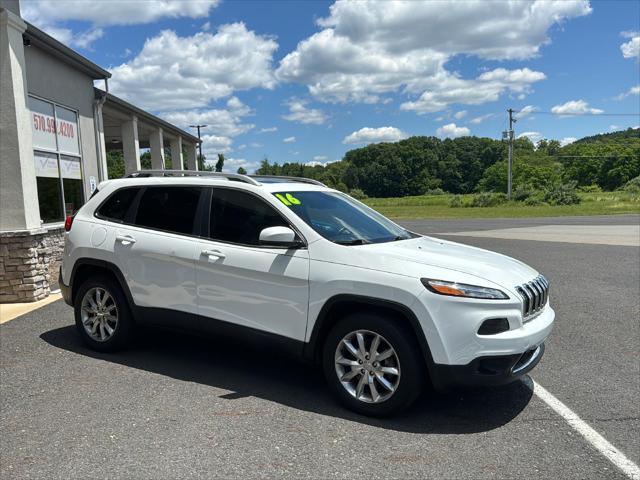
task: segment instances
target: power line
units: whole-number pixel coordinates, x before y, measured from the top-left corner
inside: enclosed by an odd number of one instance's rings
[[[636,158],[639,156],[637,155],[583,155],[550,155],[551,157],[558,158]]]
[[[549,111],[542,111],[537,110],[533,111],[526,111],[526,113],[532,115],[536,114],[540,114],[560,116],[568,117],[573,116],[635,116],[640,117],[640,112],[636,113],[620,112],[603,112],[599,113],[591,112],[561,113]],[[525,110],[518,110],[514,113],[520,113]]]

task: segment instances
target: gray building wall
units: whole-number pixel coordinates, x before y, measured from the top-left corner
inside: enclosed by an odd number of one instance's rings
[[[27,87],[28,93],[59,104],[68,108],[78,111],[79,130],[82,160],[83,180],[85,200],[90,197],[90,188],[89,177],[94,176],[98,182],[99,180],[93,105],[94,100],[93,79],[87,75],[77,70],[35,47],[25,47],[25,58],[27,77]]]

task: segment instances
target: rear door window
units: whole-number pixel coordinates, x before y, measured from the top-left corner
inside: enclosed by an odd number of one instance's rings
[[[181,234],[193,234],[197,208],[202,191],[201,187],[172,186],[168,187],[147,187],[141,197],[134,222],[137,226]]]
[[[98,217],[122,223],[125,219],[128,210],[136,197],[140,189],[139,187],[131,187],[118,190],[109,197],[96,212]]]

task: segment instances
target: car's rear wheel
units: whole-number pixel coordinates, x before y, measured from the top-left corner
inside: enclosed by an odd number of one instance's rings
[[[132,337],[133,329],[133,322],[126,299],[119,285],[107,276],[100,275],[86,280],[80,287],[76,295],[74,307],[76,326],[83,340],[90,348],[100,351],[112,351],[120,349],[128,345]]]
[[[418,346],[410,330],[396,318],[388,318],[368,313],[357,313],[348,316],[335,325],[327,336],[323,350],[323,368],[326,380],[331,390],[340,402],[350,409],[359,413],[372,416],[385,416],[406,408],[415,400],[423,389],[425,373]]]

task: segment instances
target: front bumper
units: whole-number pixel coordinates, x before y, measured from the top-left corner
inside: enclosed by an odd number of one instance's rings
[[[478,357],[465,365],[453,365],[435,364],[431,370],[432,382],[436,389],[445,390],[457,386],[492,386],[508,384],[516,380],[530,371],[540,362],[545,350],[544,342],[520,354]]]
[[[60,267],[59,272],[58,284],[62,295],[63,299],[68,305],[73,306],[71,295],[72,295],[71,287],[64,284],[62,272],[62,267]]]

